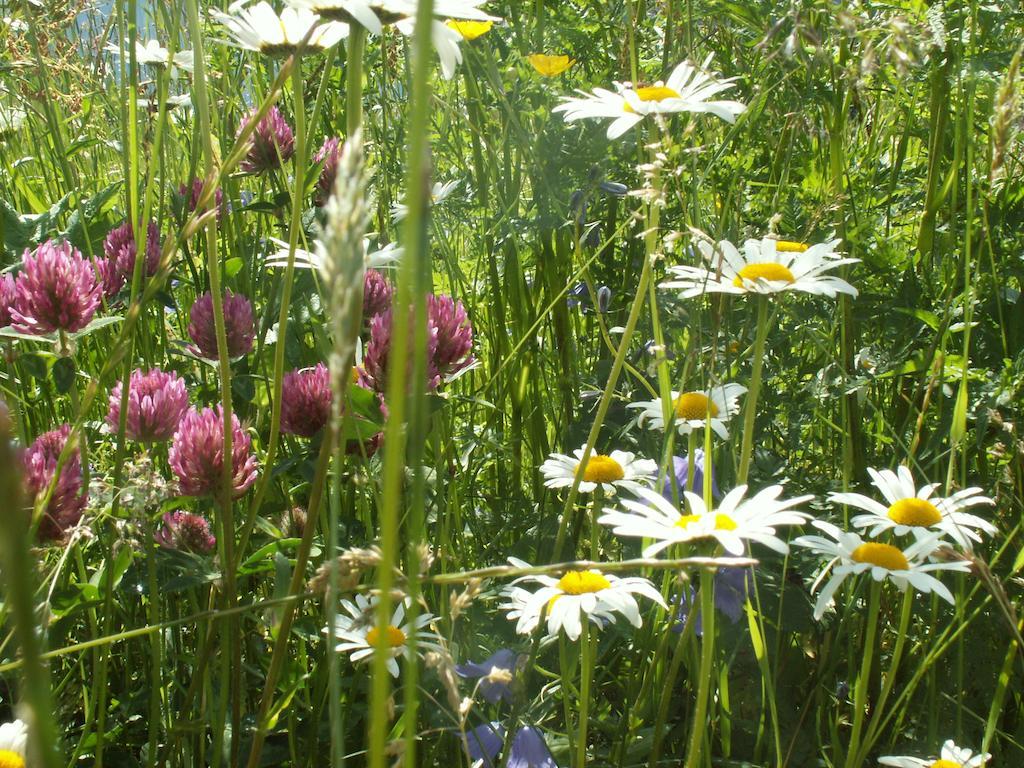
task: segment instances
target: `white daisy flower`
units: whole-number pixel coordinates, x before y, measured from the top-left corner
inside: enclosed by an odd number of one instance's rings
[[[606,133],[609,139],[619,138],[647,115],[687,112],[713,114],[730,123],[747,108],[738,101],[712,99],[711,97],[732,87],[734,78],[719,79],[716,74],[706,71],[711,61],[710,55],[699,68],[687,62],[677,65],[665,83],[660,81],[650,86],[633,87],[627,83],[614,83],[615,92],[599,88],[590,93],[580,90],[581,97],[567,97],[552,111],[565,113],[564,120],[568,122],[584,119],[613,119]]]
[[[431,33],[432,43],[440,61],[442,76],[447,80],[452,79],[457,68],[462,61],[462,55],[460,44],[463,39],[462,35],[456,30],[450,27],[442,21],[433,18],[431,22]],[[394,25],[397,30],[407,37],[413,37],[415,22],[415,18],[407,17],[397,21]]]
[[[380,248],[374,249],[370,238],[364,238],[363,243],[366,267],[376,269],[392,265],[401,259],[404,250],[394,242],[388,244]],[[296,248],[295,252],[294,267],[302,269],[320,269],[325,262],[326,254],[321,242],[316,240],[313,251]],[[289,243],[273,237],[268,239],[278,248],[265,262],[267,267],[274,268],[278,267],[283,268],[287,266],[289,251]]]
[[[831,494],[827,499],[835,504],[847,504],[868,513],[850,519],[850,524],[859,529],[870,528],[867,535],[875,539],[885,530],[892,530],[897,537],[912,534],[919,539],[937,530],[964,549],[971,549],[971,543],[982,541],[977,531],[981,530],[990,536],[999,530],[993,524],[983,518],[961,511],[982,504],[995,504],[992,500],[981,494],[981,487],[965,488],[946,498],[933,496],[939,483],[935,482],[916,487],[909,469],[901,465],[896,471],[867,469],[867,473],[888,504],[882,504],[862,494]]]
[[[311,11],[326,19],[359,24],[366,28],[371,34],[380,35],[384,24],[392,24],[404,18],[416,17],[417,5],[414,0],[289,0],[291,5]],[[438,0],[433,7],[433,13],[436,17],[484,21],[497,21],[501,19],[489,15],[478,7],[487,0]]]
[[[868,572],[875,581],[889,580],[901,591],[905,591],[909,584],[922,593],[934,593],[951,604],[955,601],[948,588],[930,573],[943,570],[966,572],[970,570],[970,563],[962,560],[947,562],[927,562],[940,543],[941,535],[931,534],[921,538],[905,549],[881,542],[865,542],[858,533],[846,532],[825,521],[813,521],[813,525],[829,536],[801,536],[792,543],[831,558],[815,581],[815,588],[831,569],[832,576],[820,593],[815,608],[814,617],[819,620],[831,603],[834,593],[848,576]]]
[[[714,244],[703,241],[696,243],[704,262],[701,266],[679,265],[668,268],[676,279],[660,283],[662,289],[679,289],[683,299],[711,292],[735,294],[771,294],[793,290],[834,298],[838,292],[857,297],[857,290],[843,279],[823,273],[842,265],[856,263],[858,259],[840,257],[834,250],[840,240],[811,245],[765,238],[761,240],[746,240],[743,254],[726,239]]]
[[[430,613],[420,613],[413,622],[402,623],[409,603],[408,597],[396,605],[388,626],[381,629],[376,626],[376,612],[379,599],[375,596],[369,599],[365,595],[357,594],[354,602],[342,599],[341,606],[348,615],[340,614],[336,616],[334,638],[342,640],[335,648],[336,652],[348,652],[352,661],[357,662],[372,658],[378,645],[382,643],[387,647],[390,657],[387,661],[387,668],[393,677],[399,676],[398,656],[404,656],[409,660],[410,652],[407,642],[409,635],[415,632],[417,650],[425,649],[442,650],[440,636],[435,633],[423,630],[436,618]],[[322,631],[327,634],[329,629],[325,627]]]
[[[278,15],[266,0],[262,0],[252,7],[246,7],[247,0],[238,0],[229,7],[228,13],[213,9],[210,16],[226,27],[237,47],[275,57],[284,57],[293,54],[302,40],[314,29],[304,50],[311,52],[330,48],[348,35],[348,25],[338,22],[322,22],[318,15],[307,9],[290,7],[286,8]]]
[[[161,67],[172,66],[172,76],[176,76],[175,67],[190,73],[194,73],[194,53],[191,49],[178,51],[172,56],[167,48],[162,47],[157,40],[153,39],[144,43],[137,40],[135,44],[136,59],[137,63]],[[103,50],[119,56],[121,52],[119,46],[113,43],[108,43]]]
[[[888,529],[900,536],[911,533],[919,538],[938,531],[965,549],[972,549],[972,542],[981,542],[978,530],[990,535],[997,533],[997,527],[981,517],[960,511],[972,506],[994,504],[992,498],[982,495],[979,487],[963,489],[946,498],[932,495],[939,483],[927,484],[918,489],[908,467],[901,465],[897,471],[867,469],[873,483],[888,504],[883,504],[867,496],[855,493],[833,493],[828,497],[834,504],[854,506],[867,512],[851,518],[851,525],[858,529],[870,529],[867,534],[874,539]]]
[[[640,501],[623,499],[619,502],[627,510],[607,509],[597,522],[612,527],[615,535],[656,540],[643,550],[643,557],[652,557],[673,544],[710,539],[717,541],[729,555],[743,555],[746,550],[745,542],[755,542],[781,553],[789,552],[786,543],[776,536],[776,528],[785,525],[801,525],[811,517],[792,508],[814,498],[808,495],[780,501],[782,486],[776,485],[764,489],[749,499],[743,499],[748,486],[742,485],[736,487],[723,498],[716,509],[709,509],[699,495],[687,491],[683,492],[690,514],[682,514],[673,503],[657,492],[644,488],[634,490]]]
[[[991,755],[987,753],[973,754],[972,750],[959,747],[951,740],[947,740],[943,745],[939,759],[923,759],[912,757],[884,756],[879,758],[879,764],[899,768],[980,768],[990,760]]]
[[[712,430],[723,439],[728,439],[729,435],[726,425],[733,415],[739,413],[738,398],[747,391],[746,387],[734,383],[730,383],[703,391],[671,392],[675,428],[680,435],[686,435],[696,430],[703,430],[709,421]],[[637,421],[642,425],[647,421],[653,429],[665,430],[662,400],[629,403],[628,408],[642,410]]]
[[[457,179],[442,183],[438,181],[432,185],[430,196],[428,203],[431,206],[435,206],[443,202],[457,189],[461,182]],[[404,203],[394,203],[391,208],[391,217],[393,223],[400,223],[408,214],[408,206]]]
[[[25,768],[28,736],[28,728],[26,723],[18,719],[11,722],[3,723],[0,727],[0,768]]]
[[[592,452],[582,473],[579,492],[590,493],[599,487],[607,494],[614,495],[618,487],[634,490],[654,481],[658,469],[656,461],[636,458],[634,453],[615,450],[607,455]],[[556,453],[551,454],[549,459],[543,463],[540,469],[545,478],[545,486],[549,488],[572,487],[579,470],[585,447],[574,451],[574,457]]]
[[[525,581],[540,584],[541,588],[535,592],[512,585],[505,594],[510,601],[500,606],[509,610],[508,619],[517,620],[516,632],[520,634],[531,634],[545,615],[548,635],[555,636],[563,629],[570,640],[576,640],[580,635],[584,618],[599,626],[614,620],[614,614],[621,614],[636,628],[642,624],[637,602],[633,595],[641,595],[668,609],[661,595],[648,579],[640,577],[619,578],[611,574],[603,574],[597,569],[568,572],[558,579],[542,575],[525,576],[513,581],[514,585]],[[518,567],[530,567],[527,562],[509,557],[509,562]]]

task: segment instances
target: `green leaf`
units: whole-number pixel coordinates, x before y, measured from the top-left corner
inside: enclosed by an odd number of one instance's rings
[[[66,356],[62,356],[55,361],[52,368],[52,373],[58,393],[65,394],[70,391],[73,385],[76,371],[74,361],[71,357]]]
[[[71,338],[76,339],[82,338],[100,329],[122,321],[123,316],[108,316],[104,317],[94,318],[88,325],[79,331],[71,334]]]
[[[238,274],[244,265],[244,261],[239,257],[232,257],[225,262],[225,272],[228,278],[232,278]]]

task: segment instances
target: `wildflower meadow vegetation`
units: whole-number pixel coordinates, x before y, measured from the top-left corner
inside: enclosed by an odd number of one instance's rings
[[[590,766],[969,768],[1024,765],[1024,639],[1021,635],[1024,345],[1024,160],[1021,58],[1024,12],[1018,0],[790,0],[113,0],[10,0],[0,14],[0,768],[204,766],[563,768]]]

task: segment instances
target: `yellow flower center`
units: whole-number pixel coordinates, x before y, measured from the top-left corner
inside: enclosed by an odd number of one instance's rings
[[[490,30],[493,25],[493,21],[449,20],[446,25],[455,30],[466,40],[471,41],[481,36]]]
[[[583,481],[598,483],[610,483],[624,479],[624,470],[620,463],[608,455],[595,454],[591,455],[583,472]]]
[[[4,749],[0,749],[0,768],[25,768],[26,763],[23,757],[16,752]]]
[[[553,77],[558,75],[567,70],[573,63],[571,58],[567,55],[552,55],[536,53],[527,57],[529,62],[536,72],[545,77]]]
[[[852,553],[850,558],[856,562],[867,563],[892,571],[909,569],[909,563],[902,551],[895,546],[883,543],[869,542],[860,545]]]
[[[393,648],[403,646],[406,641],[406,635],[402,630],[392,625],[389,625],[384,629],[382,638],[380,630],[376,627],[371,628],[366,635],[366,641],[368,646],[373,647],[378,647],[383,644],[386,647]]]
[[[676,91],[663,85],[639,87],[634,91],[638,99],[643,102],[659,102],[673,98],[679,98],[680,94]],[[635,113],[635,109],[627,102],[624,102],[624,111],[628,113]]]
[[[775,242],[777,252],[804,252],[809,249],[809,245],[803,243],[783,240],[779,240]]]
[[[715,530],[732,531],[737,529],[737,524],[733,518],[723,513],[717,513],[715,516]],[[674,526],[684,529],[684,530],[694,523],[700,520],[701,516],[692,514],[681,516]]]
[[[610,581],[599,573],[588,571],[569,571],[559,579],[556,586],[565,594],[576,595],[599,592],[611,587]]]
[[[641,101],[648,102],[652,101],[659,102],[672,98],[679,98],[680,94],[676,91],[663,85],[656,85],[637,88],[635,92],[637,96]]]
[[[719,410],[715,403],[703,393],[697,392],[689,392],[679,395],[673,402],[676,418],[683,420],[703,420],[709,416],[714,417],[718,415]]]
[[[744,281],[756,281],[760,279],[789,283],[795,282],[795,278],[792,272],[784,265],[772,262],[746,264],[734,279],[733,284],[737,287],[744,287]]]
[[[891,520],[900,525],[919,527],[928,527],[941,522],[942,516],[936,507],[927,500],[916,498],[905,498],[897,501],[888,508],[888,516]]]
[[[935,761],[930,764],[929,768],[962,768],[961,764],[951,761],[943,759],[940,759]]]

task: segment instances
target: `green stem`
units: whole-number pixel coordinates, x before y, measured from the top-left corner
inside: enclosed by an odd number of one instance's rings
[[[399,518],[406,461],[407,430],[405,426],[407,411],[410,428],[416,428],[424,401],[422,381],[408,378],[409,352],[414,353],[412,371],[425,370],[426,344],[418,348],[410,344],[410,329],[418,319],[425,316],[425,296],[413,288],[429,280],[430,264],[425,235],[429,178],[428,131],[430,98],[432,0],[418,0],[413,40],[412,93],[407,134],[409,140],[405,252],[396,289],[392,345],[389,352],[386,400],[389,412],[385,428],[381,502],[379,519],[381,560],[377,573],[379,596],[376,621],[379,627],[387,626],[391,617],[391,592],[398,550]],[[371,768],[383,768],[388,764],[387,741],[390,730],[389,702],[390,676],[385,668],[390,650],[381,644],[373,655],[367,765]],[[414,739],[406,739],[405,761],[409,765],[415,764]],[[406,712],[404,723],[408,733],[415,734],[414,713]],[[421,483],[422,466],[414,466],[414,484]],[[417,337],[427,333],[424,322],[416,325]],[[407,397],[410,386],[414,394]]]
[[[737,485],[746,484],[752,456],[754,431],[757,407],[761,385],[765,345],[768,332],[768,296],[758,294],[757,299],[757,317],[755,331],[755,340],[752,359],[750,386],[746,396],[740,463],[737,475]]]
[[[908,588],[904,593],[898,630],[896,636],[896,640],[889,665],[877,703],[873,707],[873,716],[869,723],[860,749],[859,764],[863,764],[867,759],[867,754],[877,739],[879,730],[879,724],[883,716],[884,707],[893,688],[904,648],[906,643],[907,633],[912,610],[914,590]]]
[[[860,672],[856,684],[854,703],[853,721],[845,768],[857,768],[860,764],[857,759],[861,749],[861,731],[863,726],[870,676],[875,648],[880,602],[881,582],[871,581],[865,640],[862,646],[863,655]]]
[[[287,333],[295,269],[295,256],[299,238],[302,231],[302,214],[304,206],[305,174],[307,146],[304,93],[301,62],[297,52],[291,72],[295,104],[296,150],[294,169],[294,188],[290,221],[288,257],[283,278],[280,284],[282,293],[278,321],[278,342],[275,346],[271,402],[271,415],[270,434],[263,463],[265,469],[256,488],[239,541],[238,554],[244,553],[272,475],[272,469],[280,441],[281,402],[282,398]]]
[[[352,136],[362,123],[362,100],[363,58],[365,49],[366,29],[357,23],[353,23],[350,28],[346,56],[346,122],[347,136]]]
[[[648,254],[644,260],[637,290],[605,388],[602,394],[580,463],[584,464],[591,456],[610,404],[630,346],[639,318],[640,312],[647,298],[648,285],[651,279],[653,258]],[[569,518],[577,495],[582,475],[577,474],[570,491],[563,512],[554,548],[554,559],[561,559],[567,531]]]
[[[580,680],[578,737],[576,745],[576,759],[574,764],[575,768],[582,768],[586,765],[587,737],[589,714],[590,691],[592,682],[594,659],[594,650],[590,634],[589,619],[583,616],[580,640],[581,672]]]
[[[715,642],[714,571],[709,569],[701,569],[700,585],[702,634],[701,645],[700,670],[698,674],[698,687],[692,728],[685,766],[689,768],[696,768],[704,762],[705,747],[709,745],[710,738],[706,739],[707,731],[707,717],[713,673]]]

